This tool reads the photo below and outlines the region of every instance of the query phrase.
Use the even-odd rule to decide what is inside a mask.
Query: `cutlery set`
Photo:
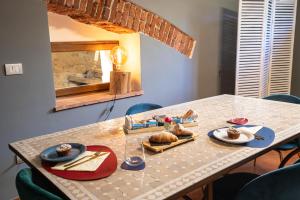
[[[254,136],[256,140],[264,140],[264,137],[259,135],[256,133],[255,132]]]
[[[67,170],[79,165],[80,165],[89,161],[97,158],[108,153],[109,152],[95,152],[94,154],[85,156],[77,160],[70,163],[64,165],[64,167],[67,167],[63,170]],[[89,159],[86,159],[87,158]],[[84,160],[85,159],[87,160]]]

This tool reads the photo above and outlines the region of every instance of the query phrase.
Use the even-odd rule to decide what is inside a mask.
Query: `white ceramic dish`
[[[237,139],[230,139],[227,134],[227,132],[228,128],[221,128],[223,129],[218,129],[213,132],[214,137],[215,137],[220,140],[228,143],[237,144],[241,144],[246,143],[251,141],[255,138],[253,134],[245,132],[241,132],[240,137]]]

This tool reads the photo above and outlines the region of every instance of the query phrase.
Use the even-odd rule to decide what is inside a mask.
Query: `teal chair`
[[[26,168],[19,171],[16,177],[16,186],[19,196],[20,200],[60,200],[69,199],[61,192],[51,183],[46,179],[40,175],[36,172],[28,168]]]
[[[294,165],[293,165],[276,170],[260,176],[255,174],[247,173],[236,173],[227,175],[221,178],[213,183],[213,192],[214,200],[293,200],[300,199],[300,164],[298,160]]]
[[[275,94],[277,95],[272,95],[264,98],[264,99],[269,100],[284,102],[298,104],[300,104],[300,98],[295,96],[289,95],[279,94]],[[281,152],[281,151],[285,151],[294,149],[300,147],[300,140],[298,139],[293,141],[292,141],[282,145],[274,149],[275,150],[279,153],[280,159],[281,162],[283,160],[283,156]]]
[[[137,104],[132,106],[127,110],[126,115],[131,115],[139,113],[148,111],[158,109],[163,107],[161,106],[156,104],[146,103],[139,103],[141,104]]]

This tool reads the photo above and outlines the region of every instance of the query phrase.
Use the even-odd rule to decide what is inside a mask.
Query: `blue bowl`
[[[64,156],[59,156],[57,153],[56,148],[61,145],[61,144],[50,147],[46,149],[40,154],[40,159],[41,157],[42,161],[51,162],[64,162],[69,161],[74,159],[79,155],[84,152],[85,152],[86,148],[83,144],[75,143],[67,143],[69,144],[73,147],[72,148],[68,154]]]

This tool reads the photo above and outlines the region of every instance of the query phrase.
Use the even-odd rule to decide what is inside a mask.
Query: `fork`
[[[264,137],[259,135],[255,133],[255,135],[254,133],[255,139],[260,140],[264,140]]]

